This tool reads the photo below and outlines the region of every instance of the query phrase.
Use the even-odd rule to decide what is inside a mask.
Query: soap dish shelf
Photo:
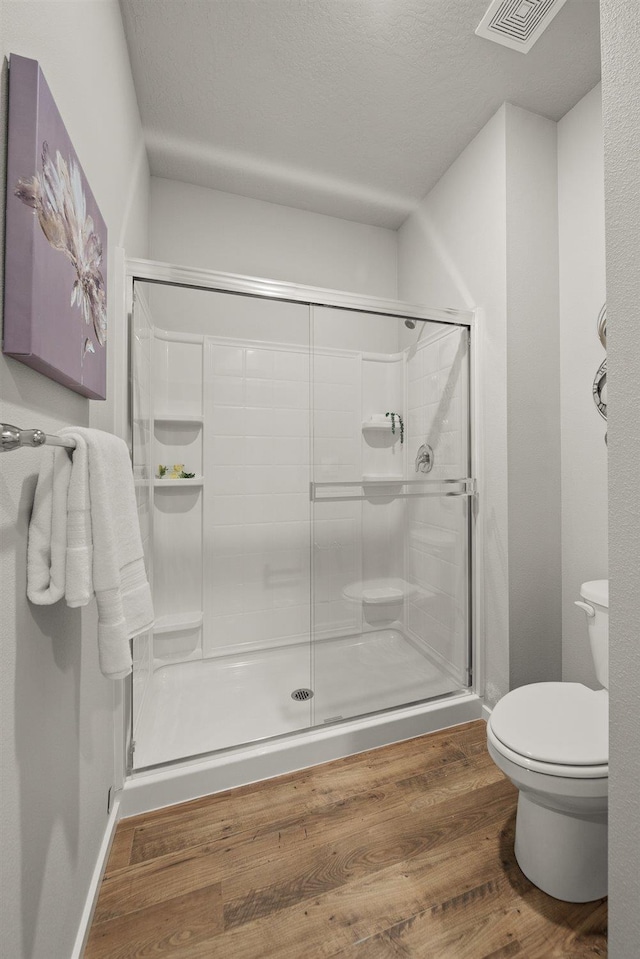
[[[344,598],[369,606],[396,604],[402,602],[414,593],[416,588],[402,579],[373,579],[375,580],[358,581],[348,584],[343,591]]]
[[[402,474],[363,474],[363,484],[392,485],[404,484],[404,478]]]
[[[203,422],[203,418],[201,414],[196,414],[192,415],[188,414],[156,414],[153,418],[154,424],[179,425],[183,424],[185,425],[202,426]]]
[[[203,620],[203,615],[202,611],[193,611],[191,612],[173,614],[169,614],[157,618],[153,627],[152,627],[154,635],[177,632],[199,628],[202,624]]]
[[[201,487],[204,483],[204,476],[197,476],[192,478],[176,478],[178,479],[154,477],[154,487],[170,487],[174,488],[179,487]]]

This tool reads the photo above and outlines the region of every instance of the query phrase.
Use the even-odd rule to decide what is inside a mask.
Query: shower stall
[[[474,477],[471,314],[414,308],[315,289],[138,263],[131,265],[132,291],[130,366],[134,470],[142,530],[156,613],[154,630],[133,640],[134,667],[129,706],[129,770],[134,781],[204,763],[210,767],[242,748],[282,749],[295,740],[304,764],[304,742],[383,725],[397,716],[464,706],[453,723],[481,714],[472,683],[474,636]],[[345,751],[376,740],[353,735]],[[428,730],[418,725],[401,729],[398,738]]]

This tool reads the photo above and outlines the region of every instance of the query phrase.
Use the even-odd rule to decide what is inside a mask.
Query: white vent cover
[[[567,0],[493,0],[475,33],[480,36],[524,53],[529,51]]]

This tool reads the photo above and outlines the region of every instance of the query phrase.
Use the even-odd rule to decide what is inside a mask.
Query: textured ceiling
[[[598,0],[569,0],[527,56],[474,35],[489,0],[120,0],[152,173],[220,190],[395,229],[505,100],[557,121],[600,79]]]

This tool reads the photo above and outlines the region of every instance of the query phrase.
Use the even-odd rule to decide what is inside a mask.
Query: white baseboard
[[[109,816],[90,883],[71,957],[71,959],[82,959],[98,897],[99,890],[106,867],[115,832],[120,816],[120,797],[114,800]]]
[[[488,722],[492,712],[492,708],[483,703],[482,707],[481,718],[486,722]]]

